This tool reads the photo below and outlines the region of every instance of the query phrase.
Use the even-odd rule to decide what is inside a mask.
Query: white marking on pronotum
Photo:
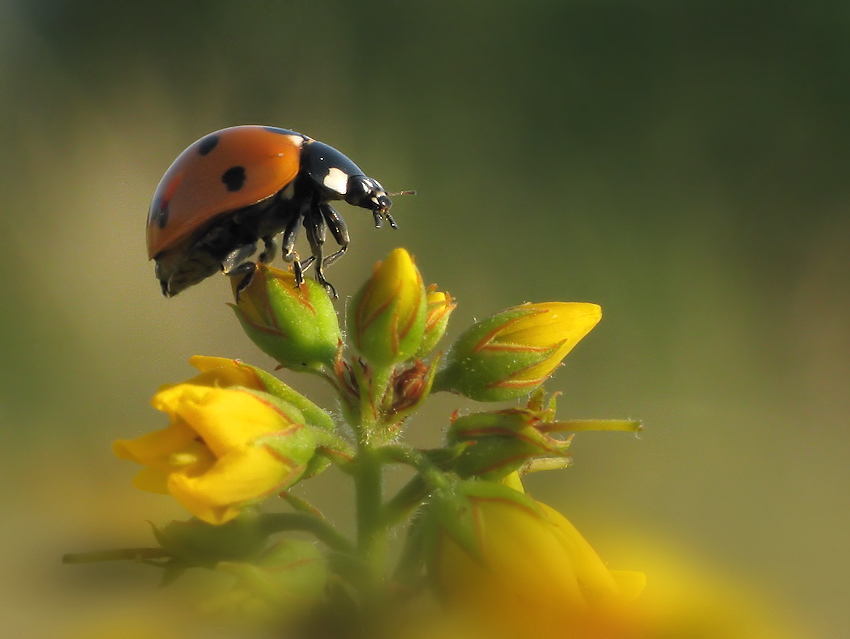
[[[347,189],[348,175],[340,169],[333,167],[332,166],[323,180],[323,185],[328,188],[335,191],[341,195],[345,195]]]
[[[304,142],[304,138],[300,136],[294,135],[289,135],[288,137],[295,147],[301,148],[302,147]]]

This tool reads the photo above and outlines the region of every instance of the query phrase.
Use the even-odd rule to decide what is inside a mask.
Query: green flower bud
[[[549,377],[567,354],[601,319],[601,309],[597,304],[553,302],[551,303],[527,304],[503,311],[473,325],[458,338],[448,354],[446,368],[439,373],[435,382],[435,389],[453,391],[478,401],[500,401],[512,399],[529,393]]]
[[[232,306],[247,335],[262,350],[273,357],[285,367],[295,370],[333,365],[341,342],[341,334],[336,313],[331,301],[323,287],[313,280],[305,280],[298,288],[293,274],[259,263],[251,283],[239,293],[237,302]],[[234,294],[239,281],[234,277]]]
[[[377,264],[373,275],[358,292],[348,306],[348,334],[357,350],[374,366],[385,367],[410,359],[420,347],[425,329],[427,304],[425,291],[421,276],[408,252],[399,247],[393,251],[385,261]]]

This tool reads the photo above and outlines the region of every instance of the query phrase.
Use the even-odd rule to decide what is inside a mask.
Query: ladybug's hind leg
[[[256,250],[256,242],[239,246],[225,256],[221,263],[221,268],[224,273],[229,275],[238,267],[239,267],[249,260]]]
[[[221,268],[224,273],[231,277],[240,278],[236,287],[235,296],[238,303],[240,294],[252,281],[256,268],[256,264],[249,259],[256,249],[256,243],[241,245],[229,253],[224,259],[221,264]]]

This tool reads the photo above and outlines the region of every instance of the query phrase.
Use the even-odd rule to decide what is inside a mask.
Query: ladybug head
[[[376,226],[380,227],[382,222],[385,217],[395,229],[396,226],[388,211],[391,206],[392,202],[383,188],[375,179],[360,175],[355,175],[348,178],[345,201],[350,204],[372,210]]]

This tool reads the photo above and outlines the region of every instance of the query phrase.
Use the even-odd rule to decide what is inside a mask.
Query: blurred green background
[[[190,377],[190,354],[220,355],[270,365],[246,340],[226,306],[230,288],[215,277],[169,301],[162,298],[145,253],[143,229],[149,199],[164,170],[187,145],[209,131],[236,124],[261,123],[295,129],[339,148],[391,191],[415,187],[419,195],[395,201],[399,231],[374,230],[367,213],[341,206],[354,238],[350,254],[328,272],[344,301],[391,248],[403,244],[413,253],[424,276],[459,299],[449,337],[475,319],[523,301],[576,300],[600,302],[606,318],[569,358],[548,387],[562,391],[561,416],[642,418],[647,428],[641,436],[584,433],[576,439],[573,469],[528,480],[534,495],[562,509],[592,541],[612,528],[627,536],[649,533],[681,542],[755,582],[828,636],[848,637],[850,394],[850,9],[845,2],[561,0],[229,2],[6,0],[0,4],[0,261],[4,270],[0,311],[0,477],[4,482],[0,536],[8,552],[0,590],[9,636],[28,636],[48,610],[77,611],[100,592],[55,564],[61,552],[150,541],[143,519],[161,522],[184,514],[164,497],[138,494],[128,484],[135,469],[111,457],[109,442],[165,425],[147,403],[158,385]],[[437,397],[427,416],[412,426],[422,441],[434,442],[458,400]],[[329,400],[321,385],[282,374],[319,401]],[[106,570],[124,591],[140,571]],[[320,502],[335,494],[332,478],[313,489]]]

